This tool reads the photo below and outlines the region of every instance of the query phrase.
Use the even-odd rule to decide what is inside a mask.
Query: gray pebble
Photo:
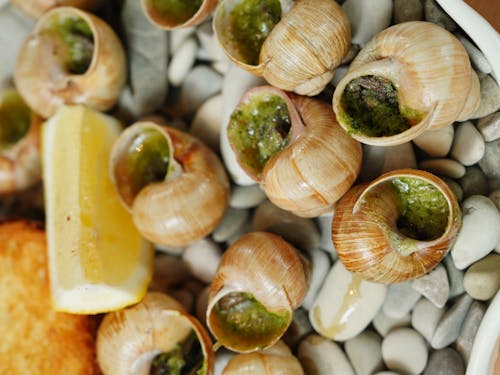
[[[414,329],[415,329],[429,342],[431,341],[437,326],[440,320],[444,313],[444,308],[437,307],[431,302],[427,299],[423,298],[418,301],[413,310],[411,318],[411,323]]]
[[[383,369],[383,365],[381,349],[382,338],[372,331],[364,331],[355,337],[346,341],[344,346],[347,355],[357,375],[369,375],[376,371]]]
[[[456,126],[454,140],[450,152],[450,156],[465,166],[469,166],[475,164],[483,157],[485,149],[484,139],[472,122],[468,121]]]
[[[427,364],[428,356],[428,350],[424,339],[419,333],[412,329],[408,328],[399,328],[389,333],[384,339],[382,345],[382,355],[385,363],[388,368],[402,373],[408,375],[414,375],[421,374]]]
[[[252,208],[257,206],[261,203],[267,198],[265,194],[259,185],[252,185],[246,186],[234,185],[231,189],[231,195],[229,203],[229,206],[235,208]]]
[[[421,161],[418,165],[420,169],[428,171],[435,174],[457,179],[463,177],[465,173],[465,168],[462,164],[457,161],[452,159],[442,158],[435,158]]]
[[[397,328],[409,326],[411,321],[411,317],[409,313],[405,314],[402,318],[393,318],[389,316],[384,313],[383,309],[380,309],[375,317],[373,321],[373,325],[374,327],[380,335],[385,337],[390,331]]]
[[[443,307],[448,299],[449,293],[449,284],[445,267],[439,264],[436,268],[429,273],[417,279],[413,280],[412,284],[412,288],[419,292],[438,307]]]
[[[495,112],[479,120],[477,126],[478,129],[481,134],[486,142],[490,142],[496,140],[500,138],[500,112]]]
[[[477,300],[488,300],[492,298],[500,288],[500,254],[492,253],[474,264],[465,272],[464,281],[464,287],[467,293],[473,298]]]
[[[342,61],[341,64],[349,64],[356,56],[359,52],[360,50],[360,46],[357,44],[351,44],[349,50],[347,54]]]
[[[485,313],[486,309],[485,305],[479,302],[474,301],[471,306],[467,315],[463,323],[462,328],[458,337],[456,341],[456,347],[458,351],[462,356],[465,362],[468,363],[474,342],[477,331]]]
[[[480,168],[473,166],[471,167],[467,167],[465,175],[459,179],[459,183],[462,189],[463,193],[463,197],[466,198],[472,195],[486,195],[488,192],[488,181],[486,176]]]
[[[458,27],[451,17],[447,15],[435,0],[425,0],[424,7],[425,18],[427,21],[435,23],[443,27],[449,31],[452,32]]]
[[[337,256],[336,257],[336,252],[333,244],[331,236],[333,215],[322,215],[317,218],[317,222],[320,229],[321,237],[321,243],[320,245],[321,249],[326,251],[331,254],[332,260],[336,260]]]
[[[432,352],[427,367],[422,375],[463,375],[465,372],[465,367],[461,357],[459,353],[454,350],[450,348],[439,350]]]
[[[394,5],[393,21],[397,24],[398,23],[423,20],[424,14],[423,5],[421,0],[395,0]]]
[[[432,348],[437,349],[441,349],[449,345],[455,341],[459,334],[464,320],[471,305],[474,300],[467,294],[463,294],[462,296],[458,297],[451,308],[447,310],[439,322],[432,338],[431,343]]]
[[[464,272],[456,267],[452,258],[449,253],[444,260],[444,264],[446,268],[448,276],[450,287],[450,293],[449,298],[453,298],[465,292],[463,284]]]
[[[384,313],[389,316],[395,318],[400,318],[409,313],[421,296],[420,293],[412,288],[412,281],[389,285],[388,291],[383,306]]]
[[[496,207],[500,210],[500,190],[496,189],[498,190],[493,191],[489,196],[490,199],[495,203]]]
[[[305,309],[300,308],[293,312],[293,318],[291,323],[284,335],[283,340],[290,348],[294,348],[303,338],[313,332],[313,329],[311,325],[308,317],[308,313]]]
[[[483,158],[479,161],[479,165],[482,170],[489,178],[496,179],[500,179],[500,139],[490,142],[485,143],[485,152]]]
[[[237,209],[229,207],[226,212],[222,220],[212,233],[212,237],[214,241],[218,242],[222,242],[226,241],[229,237],[241,227],[245,224],[249,217],[249,211],[245,209]]]
[[[454,194],[459,202],[463,199],[463,191],[460,185],[454,180],[447,177],[441,177],[443,181],[447,184]]]
[[[454,34],[462,44],[466,50],[468,54],[471,61],[473,67],[483,74],[489,74],[492,70],[491,66],[489,62],[481,51],[471,42],[467,38],[460,34]]]
[[[206,100],[220,91],[222,87],[222,79],[221,75],[208,66],[202,65],[198,65],[191,70],[186,76],[182,84],[180,96],[180,104],[182,108],[182,113],[189,116],[193,114]]]
[[[489,75],[485,75],[480,78],[480,94],[481,98],[479,108],[469,117],[472,119],[476,119],[484,117],[493,113],[500,109],[500,88],[496,81]]]

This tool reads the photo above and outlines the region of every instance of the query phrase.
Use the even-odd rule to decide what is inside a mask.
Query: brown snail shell
[[[303,256],[291,245],[277,235],[264,232],[253,232],[245,235],[228,248],[223,256],[216,275],[211,285],[207,313],[207,325],[220,344],[235,352],[248,352],[269,347],[276,343],[284,333],[291,322],[294,309],[300,306],[308,288],[310,266]],[[224,309],[219,303],[232,303],[236,294],[250,295],[264,307],[267,314],[274,314],[283,319],[283,324],[270,332],[266,331],[261,331],[262,327],[257,326],[247,327],[245,332],[238,328],[225,326],[223,320],[217,312],[219,308]],[[257,321],[252,314],[252,322]]]
[[[477,75],[471,68],[468,54],[456,37],[441,27],[432,23],[417,21],[398,24],[388,28],[378,34],[363,48],[350,65],[348,73],[337,85],[333,98],[333,108],[341,125],[355,138],[361,142],[372,145],[387,146],[397,145],[410,141],[426,130],[442,128],[451,124],[455,121],[465,121],[479,105],[479,83]],[[372,125],[366,123],[365,118],[358,121],[370,129],[357,129],[351,125],[352,120],[341,102],[346,89],[357,79],[366,79],[366,77],[376,77],[390,82],[397,91],[397,105],[399,110],[409,121],[409,126],[406,130],[396,129],[392,131],[384,124],[380,131],[375,132]],[[387,116],[383,116],[384,120],[387,121]]]
[[[102,0],[11,0],[13,4],[27,14],[35,18],[39,17],[46,12],[56,7],[65,6],[70,6],[90,11],[97,10],[102,3]]]
[[[436,266],[444,257],[453,244],[461,224],[461,213],[457,199],[446,183],[436,176],[425,171],[409,169],[402,169],[386,173],[368,184],[353,187],[337,204],[332,226],[332,239],[339,258],[348,270],[355,273],[368,280],[384,283],[400,282],[421,276]],[[398,181],[403,181],[403,189],[407,189],[409,201],[418,210],[425,199],[433,199],[431,204],[428,200],[427,209],[431,210],[427,216],[423,216],[423,229],[430,232],[418,235],[409,234],[403,231],[404,221],[404,206],[401,196],[393,186]],[[412,186],[401,179],[410,179],[433,186],[431,190],[427,187]],[[417,195],[416,191],[434,191],[433,195]],[[444,210],[432,212],[432,207],[439,209],[440,203]],[[415,226],[416,221],[409,218],[410,224]]]
[[[217,4],[217,0],[206,0],[200,1],[199,7],[193,7],[191,11],[186,14],[177,15],[172,8],[165,5],[165,10],[159,9],[157,3],[162,3],[162,0],[140,0],[145,13],[151,23],[162,29],[170,30],[180,28],[184,28],[197,25],[204,21],[211,13]],[[195,1],[191,0],[192,1],[185,1],[186,6],[190,4],[195,4]],[[164,3],[168,3],[165,0]]]
[[[154,357],[161,353],[168,353],[179,343],[186,339],[193,330],[201,346],[204,358],[204,375],[209,375],[213,373],[214,357],[211,340],[208,333],[198,320],[186,312],[177,301],[165,294],[156,292],[149,292],[139,304],[109,313],[105,316],[98,329],[96,353],[99,365],[105,375],[148,375]]]
[[[350,30],[349,21],[343,10],[335,1],[327,0],[297,0],[291,5],[289,0],[280,0],[282,19],[277,23],[264,41],[261,48],[258,63],[254,64],[248,61],[241,53],[237,42],[234,37],[231,24],[232,20],[231,13],[235,7],[245,2],[245,0],[224,0],[218,6],[214,14],[213,26],[216,37],[227,55],[235,64],[252,73],[263,77],[273,86],[289,91],[293,91],[299,94],[312,96],[320,93],[333,77],[333,70],[339,65],[348,51],[350,43]]]
[[[262,170],[247,164],[248,151],[238,149],[237,141],[229,135],[229,141],[241,166],[251,178],[260,183],[268,198],[277,206],[303,217],[314,217],[330,211],[337,200],[349,189],[356,179],[361,168],[362,154],[361,145],[343,131],[329,105],[319,100],[287,93],[270,86],[261,86],[249,90],[243,97],[233,114],[237,112],[257,95],[268,94],[282,97],[287,106],[291,125],[289,145],[272,156],[265,164]]]
[[[110,162],[110,171],[112,180],[120,195],[123,204],[131,211],[135,225],[144,237],[154,243],[169,247],[182,247],[206,236],[219,224],[227,208],[229,197],[229,181],[219,157],[200,141],[188,134],[170,127],[160,126],[152,122],[138,122],[124,130],[112,148]],[[121,159],[128,154],[130,145],[148,131],[158,132],[165,139],[170,157],[167,173],[159,180],[150,182],[136,192],[130,192],[127,177],[128,172],[120,170]],[[157,163],[154,157],[150,162]]]
[[[0,194],[5,194],[26,189],[35,185],[41,178],[40,145],[40,132],[42,119],[31,111],[24,102],[18,93],[13,89],[8,89],[0,93]],[[7,139],[5,139],[6,135],[10,130],[5,128],[15,125],[10,122],[19,120],[19,116],[24,117],[23,121],[27,127],[26,131],[21,138],[12,143]]]
[[[292,353],[287,345],[280,340],[271,347],[264,350],[251,353],[239,354],[235,356],[231,359],[223,370],[222,375],[303,375],[304,372],[299,361]]]
[[[112,29],[101,19],[91,14],[73,7],[58,7],[44,14],[38,21],[34,30],[23,43],[17,59],[14,75],[15,84],[20,93],[31,108],[44,118],[51,117],[62,104],[83,104],[100,111],[106,111],[114,105],[119,96],[126,79],[126,63],[123,47]],[[90,62],[84,71],[76,73],[68,67],[68,61],[74,62],[70,45],[65,42],[62,35],[71,35],[75,38],[86,39],[82,43],[79,51],[84,54],[83,49],[91,50]],[[91,35],[92,42],[78,34],[71,34],[63,29],[62,23],[80,22],[82,21],[87,25]]]

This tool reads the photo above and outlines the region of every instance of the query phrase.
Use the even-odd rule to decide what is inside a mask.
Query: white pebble
[[[182,46],[184,42],[194,34],[196,29],[195,27],[189,27],[187,28],[180,28],[172,30],[168,33],[169,35],[169,40],[170,52],[172,55]]]
[[[337,344],[318,335],[313,334],[305,338],[299,345],[297,353],[297,356],[303,367],[306,374],[325,375],[356,375],[346,356],[342,350]]]
[[[416,304],[413,310],[411,318],[411,323],[414,329],[415,329],[429,342],[431,341],[440,319],[443,315],[445,310],[436,306],[431,302],[427,299],[423,298]]]
[[[413,142],[422,150],[426,152],[429,156],[437,158],[445,157],[448,153],[451,147],[453,141],[454,133],[454,128],[452,124],[448,126],[440,129],[434,130],[430,130],[426,131],[414,139]]]
[[[317,295],[318,291],[322,285],[327,274],[330,269],[330,262],[326,253],[318,249],[309,252],[309,256],[311,265],[311,273],[308,291],[303,301],[302,306],[305,310],[310,310]]]
[[[477,300],[490,300],[500,288],[500,255],[493,253],[474,264],[466,271],[464,278],[464,287],[467,293],[473,298]]]
[[[383,310],[385,314],[393,318],[401,318],[409,313],[419,299],[421,298],[421,294],[417,291],[413,289],[411,281],[392,284],[389,286],[387,295],[383,305]]]
[[[500,239],[500,214],[494,203],[488,197],[477,195],[473,195],[464,200],[462,207],[462,225],[455,242],[451,250],[452,257],[455,264],[458,269],[463,269],[487,255],[490,251],[494,249]]]
[[[170,83],[174,86],[179,86],[184,80],[190,71],[195,61],[197,48],[198,48],[196,40],[192,37],[190,37],[180,46],[174,54],[170,62],[168,69],[168,78]]]
[[[384,173],[395,170],[399,169],[410,168],[415,169],[417,165],[412,143],[408,142],[396,146],[392,146],[386,147],[385,159],[383,165],[381,173]]]
[[[450,290],[447,273],[445,267],[441,264],[429,273],[412,281],[412,288],[419,292],[438,307],[443,307],[448,299]]]
[[[221,250],[218,245],[208,238],[204,238],[187,246],[182,257],[184,261],[194,276],[205,283],[210,283],[213,279],[216,273],[222,254]]]
[[[381,345],[382,339],[374,331],[365,331],[357,336],[345,342],[345,351],[357,375],[370,375],[374,372],[382,369],[383,365],[381,349]]]
[[[483,138],[472,122],[465,122],[465,123],[458,125],[456,130],[453,144],[449,155],[465,166],[470,166],[478,162],[483,157],[485,150],[485,144]]]
[[[246,209],[237,209],[229,207],[226,212],[222,220],[212,233],[212,238],[217,242],[223,242],[227,240],[233,233],[237,232],[240,228],[244,226],[247,221],[249,217],[249,211]]]
[[[222,85],[222,79],[221,75],[208,66],[200,65],[193,68],[186,76],[182,85],[180,95],[180,104],[184,115],[191,115],[209,98],[220,92]],[[218,111],[218,116],[220,119],[222,106],[221,108],[213,109]]]
[[[222,107],[222,95],[217,95],[208,99],[200,106],[195,115],[190,128],[190,133],[201,140],[213,150],[213,151],[218,152],[219,148],[221,113]]]
[[[363,45],[372,39],[375,35],[389,26],[391,22],[393,10],[393,4],[392,0],[380,0],[376,1],[370,0],[348,0],[342,5],[351,23],[352,37],[352,43]]]
[[[458,34],[455,34],[458,39],[462,44],[466,50],[474,67],[481,72],[485,74],[490,74],[492,70],[491,65],[482,52],[472,43],[466,38],[462,35]]]
[[[463,177],[465,174],[466,170],[464,166],[455,160],[443,158],[437,158],[433,159],[422,160],[419,164],[419,168],[430,172],[435,174],[442,175],[448,177],[457,179]]]
[[[236,353],[230,351],[225,349],[226,348],[220,348],[220,349],[216,351],[215,356],[214,371],[214,375],[222,375],[223,372],[228,363],[236,354]]]
[[[337,260],[337,256],[332,239],[331,233],[332,231],[332,224],[334,212],[330,213],[322,215],[317,218],[317,222],[319,226],[321,235],[321,243],[320,245],[321,249],[326,251],[329,253],[333,260]]]
[[[380,309],[373,321],[373,325],[379,334],[384,337],[392,330],[396,328],[405,327],[410,325],[411,319],[410,313],[405,314],[402,318],[393,318],[389,316],[384,313],[383,309]]]
[[[410,375],[416,375],[421,373],[424,369],[427,363],[428,357],[428,353],[425,341],[420,334],[413,330],[408,328],[401,328],[393,331],[388,334],[383,341],[382,346],[382,355],[385,363],[389,369]]]
[[[243,186],[236,185],[231,187],[231,195],[229,203],[229,207],[240,208],[252,208],[257,206],[261,203],[266,199],[266,195],[259,185],[255,185]]]

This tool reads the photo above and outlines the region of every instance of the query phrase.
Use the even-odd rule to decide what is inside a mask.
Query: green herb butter
[[[5,149],[15,144],[25,136],[29,130],[31,118],[31,111],[17,92],[13,90],[9,90],[4,92],[0,101],[0,150]]]
[[[345,88],[340,101],[343,112],[340,117],[343,122],[347,124],[352,133],[373,137],[380,137],[397,135],[407,130],[412,126],[420,122],[425,117],[423,113],[399,105],[398,91],[391,81],[384,78],[371,75],[353,79]]]
[[[266,163],[273,155],[282,150],[289,144],[290,136],[291,122],[289,112],[285,100],[277,95],[264,93],[256,95],[242,105],[238,106],[231,116],[228,128],[228,137],[233,146],[236,150],[240,161],[243,165],[252,170],[257,174],[260,174]]]
[[[148,4],[150,8],[154,9],[155,12],[169,23],[172,24],[180,24],[184,23],[190,19],[199,9],[203,1],[204,0],[148,0]]]
[[[230,20],[230,33],[240,55],[246,64],[253,65],[258,65],[260,52],[262,45],[269,34],[274,27],[281,19],[281,6],[279,0],[244,0],[234,7],[229,14]]]

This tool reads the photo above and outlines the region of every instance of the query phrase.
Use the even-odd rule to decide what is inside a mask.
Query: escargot
[[[122,45],[112,29],[102,20],[96,16],[73,7],[57,7],[43,15],[38,21],[35,28],[22,45],[16,63],[14,74],[16,88],[33,111],[46,118],[52,116],[62,104],[84,104],[94,109],[104,111],[110,109],[115,103],[125,82],[126,74],[125,56]]]
[[[141,0],[142,6],[146,15],[151,22],[158,27],[168,30],[193,26],[201,23],[209,16],[217,4],[217,0]]]
[[[291,245],[279,236],[264,232],[252,232],[243,236],[226,250],[222,258],[216,275],[210,287],[209,301],[206,315],[208,327],[220,344],[235,352],[249,352],[270,347],[279,340],[291,323],[293,311],[301,305],[308,287],[310,271],[309,262]]]
[[[355,273],[368,280],[384,283],[402,282],[423,275],[435,267],[445,256],[453,244],[461,224],[461,213],[456,197],[446,183],[436,176],[428,172],[410,169],[401,169],[384,174],[368,184],[358,185],[347,192],[337,204],[332,225],[332,239],[339,258],[348,270]]]
[[[170,127],[158,125],[154,122],[142,121],[132,125],[123,132],[112,147],[110,162],[110,172],[113,183],[124,205],[132,214],[135,225],[144,237],[154,243],[169,247],[182,247],[207,235],[217,226],[226,210],[229,198],[229,182],[219,157],[200,141],[188,134]]]
[[[248,91],[233,112],[227,127],[228,140],[242,169],[252,178],[261,185],[269,199],[280,208],[290,211],[299,216],[312,217],[330,211],[336,201],[348,190],[355,180],[361,167],[361,147],[359,143],[347,135],[336,121],[334,114],[329,105],[319,100],[287,93],[271,86],[259,86]]]
[[[334,68],[339,65],[348,51],[350,43],[350,30],[348,18],[342,9],[334,0],[298,0],[293,2],[289,0],[224,0],[217,7],[214,15],[213,26],[216,37],[227,55],[235,64],[252,73],[263,77],[272,85],[282,89],[305,95],[317,95],[332,80]]]
[[[96,350],[98,363],[104,375],[186,374],[209,375],[213,374],[214,358],[211,340],[208,333],[198,320],[186,312],[182,306],[174,299],[166,294],[155,292],[149,292],[139,304],[120,310],[109,313],[105,316],[98,329]]]
[[[103,1],[101,0],[11,0],[12,3],[24,12],[33,17],[36,18],[40,17],[43,14],[53,8],[63,6],[70,6],[82,9],[91,11],[95,10],[99,8]]]
[[[416,21],[394,25],[376,35],[360,52],[350,65],[348,72],[336,87],[333,97],[333,108],[339,122],[345,130],[360,142],[372,145],[387,146],[397,145],[410,141],[426,130],[442,128],[451,124],[455,121],[465,121],[479,105],[479,82],[476,73],[472,70],[467,52],[456,37],[440,26],[427,22]]]

